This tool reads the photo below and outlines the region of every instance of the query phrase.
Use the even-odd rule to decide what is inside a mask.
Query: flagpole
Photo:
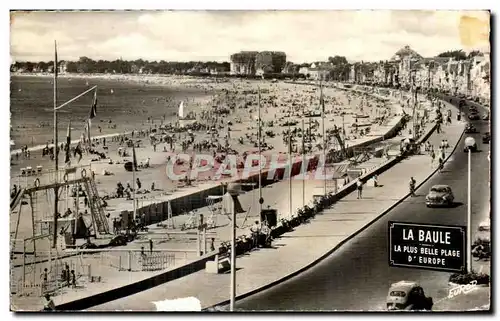
[[[320,100],[322,111],[322,125],[323,145],[323,170],[324,178],[323,176],[324,184],[324,195],[326,198],[327,190],[326,184],[327,186],[326,177],[326,147],[325,126],[325,112],[324,101],[322,85],[322,78],[320,78],[320,94],[321,98]]]
[[[54,70],[53,92],[54,116],[54,150],[55,158],[54,156],[55,164],[55,183],[58,183],[58,138],[57,113],[57,75],[58,71],[57,54],[57,44],[54,40],[55,49]],[[56,187],[54,190],[54,201],[53,234],[53,242],[52,247],[56,248],[57,243],[58,207],[58,190]]]
[[[260,207],[259,214],[259,218],[262,211],[263,202],[262,199],[262,190],[261,186],[262,182],[262,176],[261,178],[262,173],[262,169],[261,164],[262,166],[261,153],[261,114],[260,95],[260,87],[258,87],[258,140],[259,160],[259,209]]]
[[[136,218],[136,195],[135,180],[136,162],[135,147],[133,144],[133,158],[132,162],[133,176],[132,186],[133,198],[133,219],[135,222]],[[132,143],[135,144],[135,142]]]
[[[292,218],[292,140],[291,129],[291,125],[290,123],[292,118],[291,115],[291,106],[289,107],[288,128],[288,148],[289,168],[289,213],[288,218]]]
[[[132,183],[133,195],[133,219],[135,222],[136,216],[136,196],[135,179],[135,166],[134,162],[132,166],[133,168],[133,179]]]

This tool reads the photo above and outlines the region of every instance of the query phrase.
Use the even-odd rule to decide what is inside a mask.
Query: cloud
[[[53,41],[57,39],[61,59],[76,59],[80,56],[88,56],[97,59],[136,59],[189,61],[194,60],[210,60],[227,61],[232,53],[242,50],[277,50],[286,52],[289,60],[297,62],[323,60],[332,55],[343,55],[350,59],[370,61],[390,58],[401,47],[408,45],[424,56],[432,56],[446,50],[457,49],[471,49],[490,45],[484,39],[471,41],[472,45],[464,45],[462,39],[471,39],[479,32],[473,31],[461,32],[459,27],[464,15],[488,20],[488,12],[439,11],[275,11],[118,11],[84,12],[80,11],[52,12],[11,13],[11,54],[15,60],[50,60],[53,55]],[[475,22],[467,25],[479,25]]]

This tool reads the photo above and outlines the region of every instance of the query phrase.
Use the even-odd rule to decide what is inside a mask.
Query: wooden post
[[[27,241],[23,240],[23,266],[22,283],[22,292],[20,293],[24,294],[25,283],[26,263],[26,242]]]
[[[35,235],[35,225],[34,210],[33,197],[31,192],[29,195],[30,199],[31,213],[32,233],[32,237],[36,236]],[[33,242],[34,256],[36,259],[36,245],[35,240],[33,237],[32,242]],[[21,218],[18,218],[18,223],[20,219]]]

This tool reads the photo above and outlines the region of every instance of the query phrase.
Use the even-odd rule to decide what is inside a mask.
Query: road
[[[449,159],[443,172],[435,175],[417,190],[417,196],[406,200],[374,224],[347,243],[313,268],[281,284],[237,302],[235,307],[240,310],[383,310],[388,289],[391,283],[401,280],[418,280],[427,294],[433,297],[435,302],[447,296],[448,292],[447,284],[450,273],[413,269],[389,267],[387,247],[388,241],[387,231],[388,221],[393,221],[458,225],[466,225],[467,207],[467,153],[463,152],[464,135],[453,155]],[[488,182],[490,178],[488,156],[489,145],[482,144],[481,134],[475,134],[480,152],[472,154],[472,229],[476,232],[479,223],[489,215],[490,188]],[[430,187],[436,184],[448,184],[453,189],[456,201],[462,203],[453,208],[428,209],[425,205],[425,196]],[[489,129],[489,123],[482,121],[473,122],[482,134]]]

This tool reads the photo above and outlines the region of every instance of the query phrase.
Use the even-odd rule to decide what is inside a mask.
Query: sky
[[[338,55],[345,56],[350,61],[374,61],[390,59],[397,50],[407,45],[425,57],[431,57],[448,50],[460,49],[467,51],[475,49],[489,51],[489,13],[484,11],[363,11],[119,11],[11,12],[10,31],[10,52],[12,61],[48,61],[54,58],[54,40],[57,40],[59,60],[76,60],[81,56],[97,59],[115,60],[121,58],[125,60],[208,61],[228,61],[231,54],[243,50],[270,51],[284,51],[287,55],[287,60],[297,63],[326,60],[330,56]]]

